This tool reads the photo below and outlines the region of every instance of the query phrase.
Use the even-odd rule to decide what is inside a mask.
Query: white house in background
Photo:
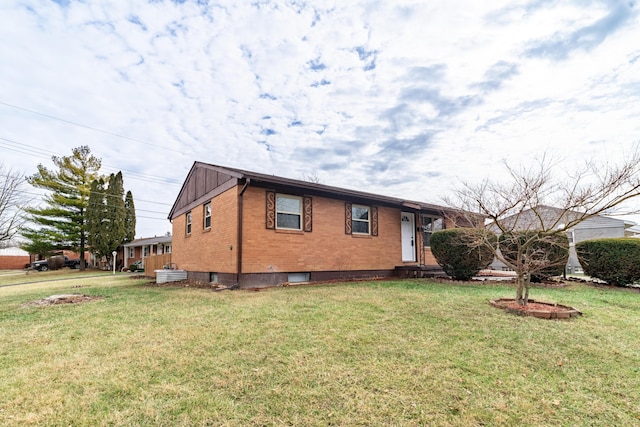
[[[575,248],[575,244],[587,240],[603,238],[615,238],[632,237],[637,235],[637,231],[634,227],[636,223],[629,221],[600,215],[587,219],[568,230],[567,235],[570,245],[569,258],[566,267],[566,274],[583,273],[582,267],[579,262]],[[517,217],[515,229],[536,229],[541,217],[545,222],[546,227],[558,221],[558,217],[563,213],[560,209],[546,206],[541,206],[536,209],[535,216],[533,210],[523,212]],[[506,266],[501,262],[495,259],[490,268],[497,270],[505,270]],[[578,215],[578,213],[567,212],[564,215],[570,218],[573,214]]]
[[[124,266],[128,266],[134,262],[141,261],[144,263],[144,259],[150,256],[166,254],[171,253],[172,245],[172,235],[165,235],[163,236],[158,236],[136,239],[123,245],[124,253],[123,257],[124,261]]]
[[[636,224],[630,221],[603,216],[597,216],[588,219],[570,229],[567,233],[570,244],[569,258],[566,269],[567,274],[580,273],[584,272],[578,260],[574,244],[587,240],[603,238],[614,238],[631,237],[636,234],[633,228]]]

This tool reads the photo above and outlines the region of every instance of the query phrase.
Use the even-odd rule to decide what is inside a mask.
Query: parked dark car
[[[36,261],[31,264],[31,268],[35,270],[41,271],[45,271],[49,270],[48,261],[46,260],[39,260],[41,261]]]
[[[31,266],[32,269],[40,271],[46,271],[50,269],[48,260],[40,260],[32,263]],[[70,259],[66,256],[64,256],[64,263],[63,267],[67,267],[72,269],[76,269],[80,268],[80,259]]]

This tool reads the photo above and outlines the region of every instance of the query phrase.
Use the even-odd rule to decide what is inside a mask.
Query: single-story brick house
[[[420,275],[429,268],[438,268],[429,248],[429,238],[432,232],[453,224],[453,211],[440,206],[252,172],[195,161],[169,214],[173,229],[172,260],[179,269],[186,270],[189,279],[204,282],[216,282],[227,285],[238,284],[240,288],[271,286],[289,282],[308,282],[341,279],[394,277],[405,275]]]
[[[5,248],[0,248],[0,270],[23,269],[31,263],[31,258],[29,253],[18,247],[9,247]]]
[[[123,265],[126,267],[137,261],[142,261],[144,264],[144,259],[150,256],[166,254],[170,254],[172,250],[172,235],[165,235],[163,236],[158,236],[136,239],[123,245],[124,252],[123,257]]]

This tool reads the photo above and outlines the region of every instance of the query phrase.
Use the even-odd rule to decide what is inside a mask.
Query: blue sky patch
[[[320,58],[315,59],[308,62],[310,69],[314,71],[320,71],[325,69],[326,65],[321,62]]]

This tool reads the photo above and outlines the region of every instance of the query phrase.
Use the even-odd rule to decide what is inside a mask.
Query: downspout
[[[416,223],[416,240],[415,238],[416,244],[416,251],[418,255],[418,265],[422,266],[426,266],[426,257],[425,253],[423,237],[422,228],[422,215],[420,209],[416,214],[417,218]]]
[[[239,193],[238,202],[238,219],[237,242],[237,267],[236,282],[239,287],[240,284],[240,275],[242,272],[242,240],[243,218],[243,195],[247,188],[250,183],[250,178],[246,178],[245,182]]]

